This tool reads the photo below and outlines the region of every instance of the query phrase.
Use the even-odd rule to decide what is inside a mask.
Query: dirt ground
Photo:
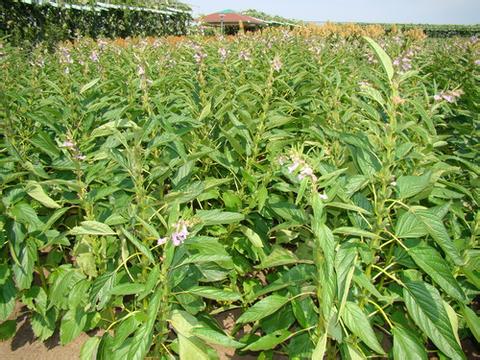
[[[26,315],[23,311],[21,304],[17,303],[15,310],[10,319],[17,319],[17,332],[14,337],[6,341],[0,341],[0,359],[5,360],[60,360],[75,360],[79,359],[80,350],[83,344],[89,337],[87,334],[82,334],[71,343],[66,346],[59,345],[59,336],[58,332],[44,343],[36,340]]]
[[[83,333],[73,341],[65,346],[61,346],[59,342],[59,335],[58,331],[49,339],[45,343],[36,340],[26,315],[22,309],[21,304],[17,304],[15,311],[10,318],[17,320],[17,332],[13,338],[6,341],[0,341],[0,360],[75,360],[79,359],[80,350],[83,344],[90,336]],[[227,349],[219,346],[215,346],[221,360],[255,360],[256,356],[245,355],[243,356],[235,355],[233,349]],[[234,312],[222,314],[216,317],[220,324],[227,330],[234,326],[235,318],[240,315]]]

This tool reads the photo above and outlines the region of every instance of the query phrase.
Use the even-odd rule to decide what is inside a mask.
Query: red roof
[[[200,22],[211,23],[222,23],[222,14],[223,16],[223,23],[238,23],[241,21],[246,24],[250,23],[251,24],[264,24],[264,21],[248,16],[236,13],[224,13],[226,14],[218,13],[212,13],[214,14],[207,15],[199,19]]]

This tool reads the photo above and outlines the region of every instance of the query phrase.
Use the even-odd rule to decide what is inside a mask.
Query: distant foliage
[[[94,38],[103,37],[114,38],[118,37],[174,35],[186,34],[191,16],[189,12],[172,12],[164,14],[144,11],[139,11],[124,9],[105,9],[99,10],[94,7],[95,1],[87,4],[92,6],[90,10],[82,10],[60,6],[56,7],[48,5],[29,4],[13,0],[3,0],[0,4],[0,36],[7,36],[9,41],[15,44],[47,42],[52,44],[59,41],[70,40],[78,36],[86,36]]]

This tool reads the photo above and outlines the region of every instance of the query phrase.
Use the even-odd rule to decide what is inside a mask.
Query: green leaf
[[[361,207],[352,204],[336,202],[329,202],[324,205],[327,207],[332,207],[337,208],[354,211],[363,214],[367,215],[371,215],[371,212]]]
[[[273,267],[297,263],[299,260],[291,251],[280,246],[274,246],[273,250],[268,256],[264,258],[258,266],[255,267],[258,269],[265,269]]]
[[[116,235],[116,232],[107,225],[96,221],[83,221],[80,226],[77,226],[70,230],[70,235],[96,235],[100,236],[105,235]]]
[[[96,85],[100,80],[100,78],[96,78],[83,86],[82,87],[79,92],[81,94],[82,94],[88,90]]]
[[[34,232],[32,231],[43,229],[45,225],[39,218],[35,210],[27,203],[22,202],[16,204],[10,211],[11,216],[18,222],[26,226],[29,232]]]
[[[120,228],[123,233],[127,238],[141,253],[147,257],[150,262],[151,263],[155,263],[155,260],[150,250],[145,244],[141,242],[132,234],[124,228]]]
[[[465,359],[464,354],[461,348],[457,342],[447,313],[443,305],[443,301],[437,290],[432,286],[422,282],[416,282],[410,281],[406,283],[406,287],[403,292],[405,303],[409,314],[415,323],[432,341],[445,355],[452,359]]]
[[[113,295],[123,296],[126,295],[133,295],[141,293],[145,290],[145,286],[144,284],[134,283],[125,283],[116,286],[110,290],[110,294]]]
[[[151,293],[150,292],[154,289],[154,288],[158,282],[158,281],[160,277],[160,269],[159,265],[155,265],[150,272],[146,281],[144,290],[138,296],[138,300],[141,300]]]
[[[161,302],[162,296],[162,287],[158,287],[154,294],[151,296],[147,312],[147,319],[146,323],[139,328],[136,332],[132,340],[132,342],[128,352],[128,360],[143,360],[147,354],[151,346],[153,338],[153,332]]]
[[[193,335],[193,329],[200,327],[200,324],[196,318],[190,314],[184,311],[174,310],[171,314],[169,320],[178,336],[179,344],[179,351],[180,359],[185,360],[211,360],[206,350],[210,348],[199,338]]]
[[[384,68],[386,73],[389,80],[390,81],[392,80],[394,73],[392,62],[390,58],[386,52],[372,39],[368,37],[365,36],[364,38],[370,45],[374,50],[381,62]]]
[[[47,312],[45,316],[39,313],[35,313],[30,320],[33,332],[40,341],[44,341],[52,336],[54,332],[55,328],[55,323],[57,319],[57,312],[54,307]]]
[[[367,358],[366,357],[350,344],[346,342],[344,342],[341,346],[341,351],[342,357],[341,355],[342,360],[364,360]]]
[[[116,276],[116,272],[112,271],[103,274],[96,278],[93,283],[90,292],[90,297],[89,301],[95,306],[97,310],[102,310],[111,298],[110,291],[113,287],[115,283]]]
[[[200,115],[198,120],[201,121],[205,120],[210,114],[211,112],[211,103],[207,103],[202,110],[201,114]]]
[[[391,329],[393,337],[393,356],[395,360],[413,359],[426,360],[428,359],[428,356],[424,346],[419,340],[420,338],[414,333],[410,330],[403,327],[399,325],[397,325]]]
[[[360,229],[353,227],[338,227],[340,228],[336,228],[333,232],[335,234],[341,234],[355,236],[371,238],[377,238],[380,236],[379,235]]]
[[[338,310],[338,315],[341,316],[343,312],[346,302],[354,272],[355,268],[356,254],[356,249],[351,243],[345,243],[337,250],[335,258],[335,270],[337,277],[337,297],[340,302]]]
[[[34,199],[41,203],[43,205],[48,208],[61,208],[61,206],[50,197],[47,195],[43,189],[40,184],[35,181],[28,181],[25,189],[26,193]]]
[[[432,173],[428,172],[421,176],[400,176],[397,180],[398,198],[405,199],[416,195],[421,192],[428,187],[430,183],[431,174]]]
[[[205,226],[226,224],[230,224],[237,223],[244,220],[244,215],[239,213],[223,211],[217,209],[215,210],[199,210],[196,212],[196,216],[199,217],[202,222]]]
[[[218,301],[236,301],[241,299],[241,295],[239,293],[229,290],[224,290],[213,287],[207,286],[195,286],[185,291],[191,294]]]
[[[466,323],[474,336],[478,343],[480,343],[480,318],[476,315],[474,311],[467,306],[462,306],[462,312]]]
[[[95,337],[91,337],[84,342],[80,351],[80,360],[94,360],[96,359],[96,355],[99,343],[100,343],[100,338],[96,336]]]
[[[452,260],[457,265],[463,265],[464,262],[457,249],[453,243],[440,217],[431,211],[432,209],[427,210],[423,209],[413,209],[409,212],[402,214],[396,226],[396,235],[400,238],[415,238],[429,234],[442,249]]]
[[[237,349],[245,346],[246,345],[233,339],[224,334],[214,330],[208,328],[202,327],[195,327],[191,330],[192,334],[210,344],[214,344],[229,348],[233,348]]]
[[[61,322],[60,329],[60,340],[62,345],[66,345],[78,337],[84,328],[86,323],[87,317],[85,312],[79,308],[76,309],[68,310],[63,317]]]
[[[326,351],[327,343],[327,333],[322,333],[324,334],[318,338],[317,344],[313,352],[312,356],[312,360],[323,360]]]
[[[278,345],[285,341],[290,335],[290,331],[284,329],[282,330],[278,330],[270,334],[264,336],[252,343],[247,346],[242,350],[246,351],[258,351],[274,349]]]
[[[34,241],[28,240],[21,249],[18,255],[19,264],[15,263],[13,264],[12,268],[14,275],[15,282],[19,290],[29,289],[33,279],[34,266],[37,259],[37,250],[36,245]]]
[[[239,227],[241,228],[240,229],[245,236],[250,240],[254,247],[261,248],[263,248],[263,243],[259,235],[251,229],[243,225]]]
[[[434,248],[424,244],[419,244],[408,249],[408,252],[418,266],[427,274],[448,294],[455,299],[461,302],[466,302],[466,297],[462,289],[455,278],[453,277],[452,272],[448,264]]]
[[[274,313],[282,307],[289,302],[289,298],[275,294],[267,297],[258,302],[251,307],[238,318],[237,323],[242,323],[253,322],[259,320],[268,316]]]
[[[30,141],[34,146],[42,151],[48,155],[54,160],[56,158],[60,155],[60,152],[58,148],[47,133],[42,131],[38,131],[30,140]]]
[[[118,349],[132,333],[135,332],[138,327],[139,323],[135,318],[134,314],[130,313],[127,318],[123,320],[119,326],[115,328],[115,335],[113,339],[112,345],[112,349]]]
[[[14,335],[16,331],[16,320],[8,320],[0,324],[0,341],[4,341],[9,339],[14,336]]]
[[[85,276],[77,269],[73,269],[68,265],[63,265],[57,268],[49,277],[49,281],[54,281],[50,288],[49,295],[49,307],[55,306],[62,309],[68,309],[68,298],[72,289],[76,283],[85,278]]]
[[[369,347],[373,350],[378,354],[383,354],[385,353],[376,336],[371,325],[367,316],[357,304],[350,301],[346,301],[345,308],[342,318],[345,325]]]

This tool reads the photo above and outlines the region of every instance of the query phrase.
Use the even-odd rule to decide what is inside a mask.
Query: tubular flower
[[[277,72],[279,72],[281,69],[283,65],[280,58],[277,55],[272,61],[272,68]]]
[[[182,244],[187,238],[189,234],[188,227],[188,223],[183,220],[179,220],[174,226],[174,232],[170,235],[170,239],[169,237],[158,238],[157,243],[159,245],[163,245],[167,243],[169,239],[172,241],[173,246],[178,246]]]

